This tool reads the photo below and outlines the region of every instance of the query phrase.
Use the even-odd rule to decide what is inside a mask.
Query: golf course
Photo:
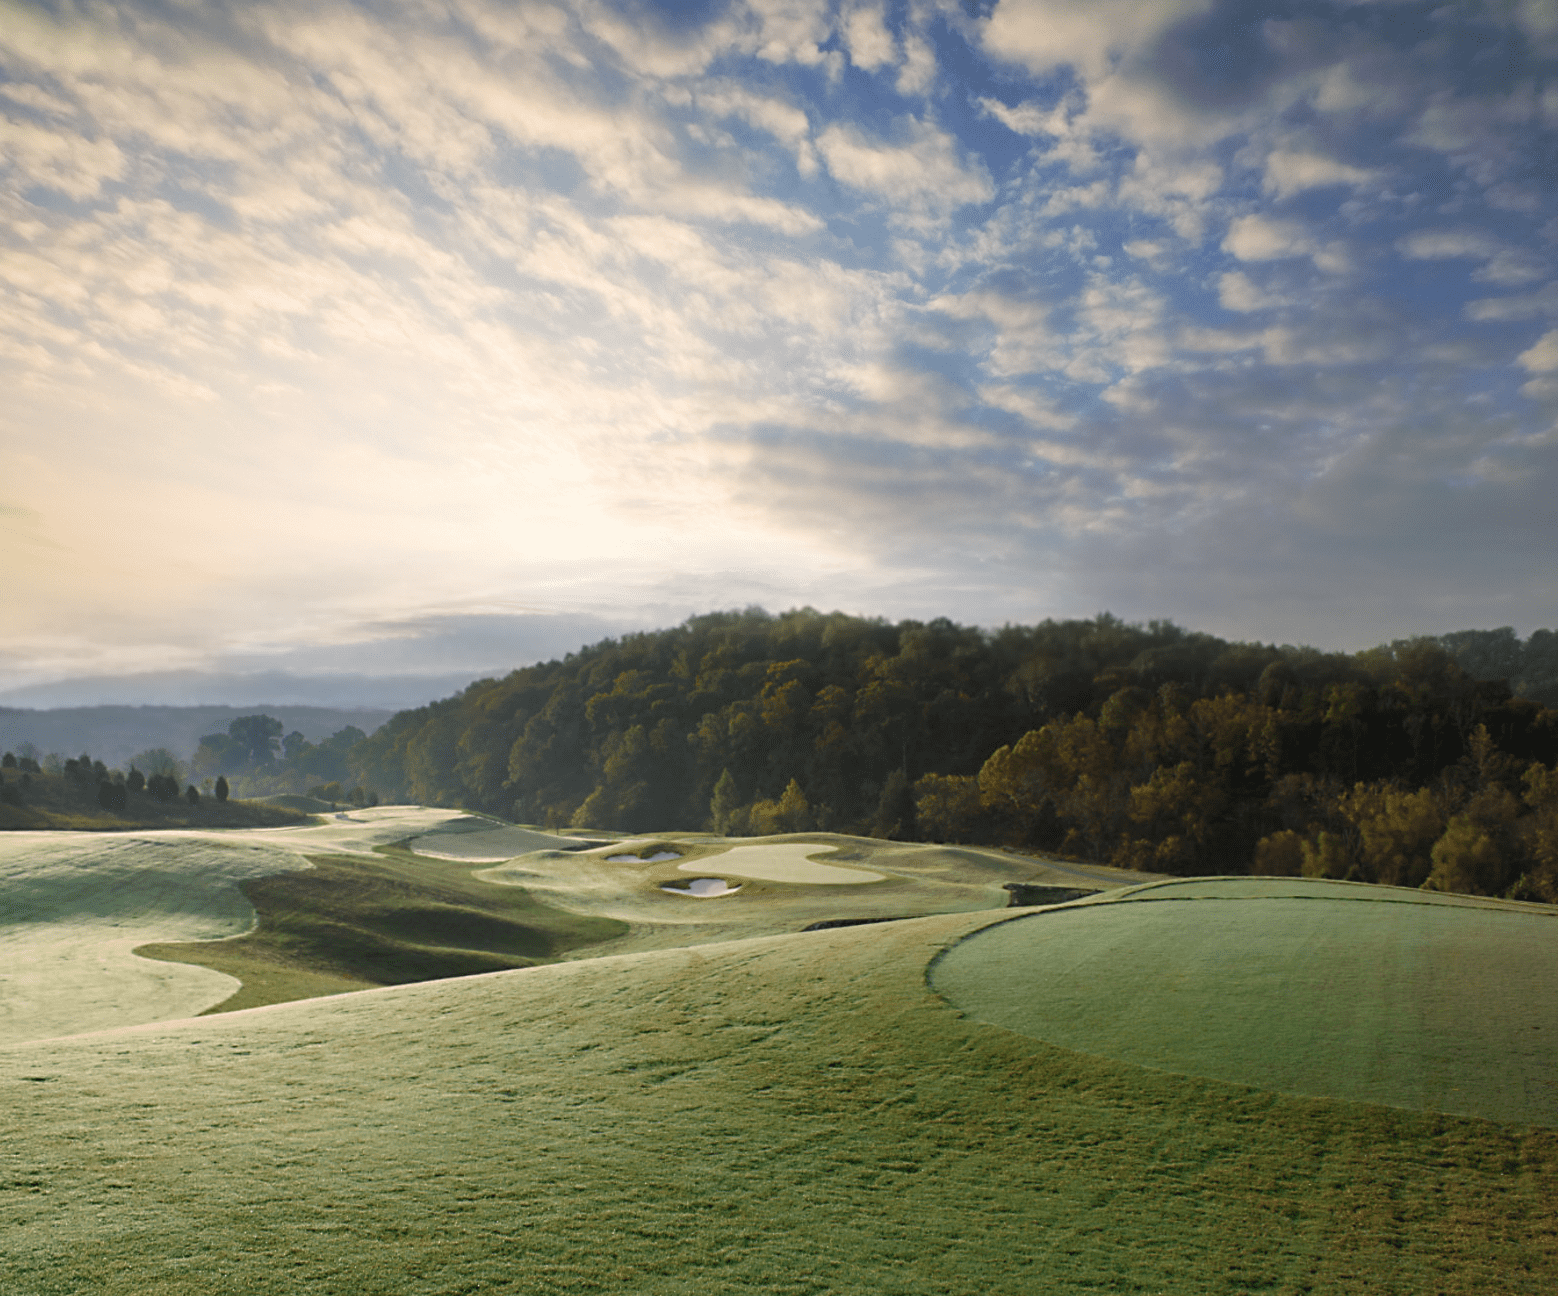
[[[0,1087],[9,1117],[0,1170],[0,1290],[10,1293],[662,1293],[1551,1292],[1558,1271],[1558,911],[1541,905],[1301,878],[1172,879],[969,846],[919,845],[818,832],[740,839],[701,833],[545,832],[470,814],[402,806],[356,811],[301,827],[210,832],[7,833],[0,847]],[[1092,893],[1062,905],[1007,907],[1012,884]]]

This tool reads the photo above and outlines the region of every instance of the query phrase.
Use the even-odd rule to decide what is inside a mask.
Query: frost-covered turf
[[[123,832],[16,831],[0,834],[0,1042],[67,1034],[192,1015],[228,998],[239,987],[233,978],[200,966],[152,961],[131,954],[136,947],[152,941],[205,941],[237,935],[251,926],[255,913],[238,888],[239,881],[309,866],[303,855],[327,851],[371,852],[373,845],[401,838],[454,816],[450,811],[397,807],[357,812],[321,825],[270,829],[150,830]]]
[[[1221,879],[1153,885],[1026,917],[987,929],[951,950],[933,970],[934,988],[975,1018],[1057,1045],[1137,1064],[1281,1091],[1533,1124],[1558,1125],[1558,909],[1379,887],[1288,879]]]
[[[965,914],[610,958],[384,990],[0,1050],[0,1100],[8,1117],[0,1189],[0,1288],[10,1296],[195,1296],[199,1294],[653,1293],[657,1296],[835,1293],[911,1296],[1119,1293],[1549,1293],[1558,1287],[1558,1136],[1551,1132],[1334,1101],[1283,1097],[1076,1054],[965,1018],[926,988],[926,964],[939,950],[999,915]]]

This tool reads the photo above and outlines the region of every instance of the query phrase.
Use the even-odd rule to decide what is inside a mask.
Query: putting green
[[[1510,1122],[1558,1126],[1558,921],[1536,907],[1314,881],[1231,879],[1142,887],[1110,899],[1044,911],[982,930],[948,951],[931,970],[933,988],[972,1017],[1065,1048],[1164,1070],[1300,1095],[1338,1098]]]
[[[544,849],[569,849],[578,845],[575,839],[513,825],[500,825],[484,820],[465,818],[442,825],[432,833],[414,838],[408,843],[414,853],[438,859],[468,861],[474,863],[498,863],[531,852]]]

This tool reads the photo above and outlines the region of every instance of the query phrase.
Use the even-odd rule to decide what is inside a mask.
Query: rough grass
[[[255,929],[236,939],[180,944],[154,943],[136,949],[144,958],[198,964],[240,979],[243,988],[207,1012],[224,1012],[305,997],[532,966],[571,950],[622,935],[626,923],[571,913],[536,901],[523,890],[475,879],[469,865],[416,856],[402,849],[382,848],[374,855],[309,855],[310,869],[249,879],[239,885],[258,916]]]
[[[1284,1097],[1078,1054],[963,1017],[925,987],[925,966],[940,949],[999,915],[966,914],[554,965],[489,977],[420,984],[0,1052],[0,1095],[9,1117],[0,1200],[0,1286],[11,1296],[307,1292],[361,1294],[652,1292],[659,1296],[1002,1293],[1547,1293],[1558,1287],[1558,1140],[1552,1132],[1338,1101]]]

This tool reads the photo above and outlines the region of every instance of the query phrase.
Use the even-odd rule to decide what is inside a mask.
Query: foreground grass
[[[415,985],[0,1052],[0,1095],[11,1117],[0,1197],[0,1286],[15,1296],[307,1292],[357,1294],[652,1292],[666,1294],[866,1292],[914,1296],[949,1293],[1550,1292],[1558,1283],[1558,1140],[1551,1131],[1269,1093],[1088,1057],[965,1018],[925,987],[926,963],[948,944],[999,915],[956,915],[569,963],[488,977]]]
[[[627,929],[624,922],[570,913],[537,901],[522,889],[473,878],[470,865],[415,856],[400,848],[381,848],[373,855],[308,855],[311,868],[245,880],[239,886],[258,916],[255,928],[240,938],[189,943],[152,943],[136,948],[144,958],[200,965],[240,979],[243,988],[208,1012],[224,1012],[320,995],[532,966],[572,949],[615,938]]]

